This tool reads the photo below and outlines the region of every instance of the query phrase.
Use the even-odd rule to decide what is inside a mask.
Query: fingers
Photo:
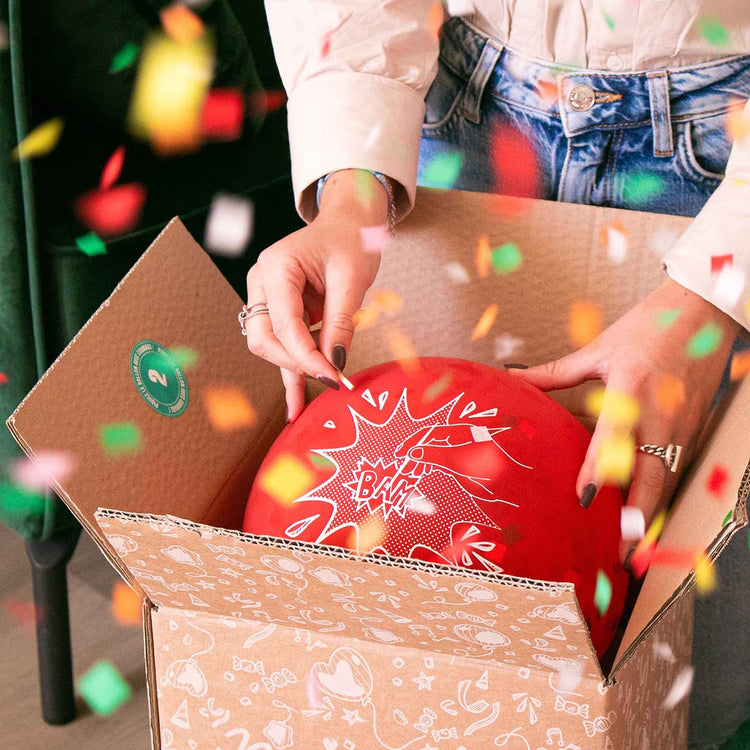
[[[285,387],[287,412],[287,421],[292,424],[302,413],[305,407],[305,383],[304,376],[295,372],[282,368],[281,371],[281,376]]]
[[[328,273],[320,339],[321,350],[337,369],[343,370],[354,333],[353,317],[361,305],[366,289],[360,288],[351,274],[331,267]]]
[[[561,358],[541,365],[524,369],[518,369],[514,368],[505,370],[514,377],[522,379],[545,391],[571,387],[578,385],[588,380],[604,377],[600,367],[601,360],[595,347],[588,346]]]

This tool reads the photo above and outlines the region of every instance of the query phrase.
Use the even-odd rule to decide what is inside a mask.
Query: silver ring
[[[245,321],[248,319],[258,315],[270,315],[270,312],[266,302],[262,302],[251,305],[244,305],[238,315],[238,320],[241,327],[241,332],[243,336],[247,336],[247,331],[245,329]]]
[[[660,446],[649,444],[639,445],[637,449],[641,452],[662,458],[668,469],[672,472],[676,472],[683,447],[675,444],[669,444],[666,446]]]

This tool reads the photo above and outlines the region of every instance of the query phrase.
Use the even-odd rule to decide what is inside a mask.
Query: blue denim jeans
[[[442,28],[438,74],[426,98],[426,115],[421,138],[418,184],[428,187],[448,187],[688,216],[695,216],[722,180],[731,148],[725,125],[729,102],[750,99],[750,56],[728,58],[685,68],[626,73],[567,68],[528,58],[477,31],[463,19],[452,18]],[[693,663],[696,670],[691,699],[689,742],[692,749],[723,741],[750,715],[750,565],[746,532],[738,533],[720,558],[716,567],[720,584],[715,594],[696,600]],[[498,155],[504,144],[514,157]]]

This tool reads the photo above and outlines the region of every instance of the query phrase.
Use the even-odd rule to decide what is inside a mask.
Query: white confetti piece
[[[15,483],[29,490],[41,492],[50,486],[52,481],[62,482],[70,475],[75,466],[73,455],[67,452],[43,451],[36,455],[35,461],[25,458],[15,460],[10,463],[10,475]]]
[[[669,644],[663,641],[655,640],[652,645],[653,651],[656,656],[670,663],[674,663],[676,659]]]
[[[475,11],[473,0],[446,0],[446,6],[448,14],[452,16],[459,16],[471,14]]]
[[[621,534],[623,539],[628,540],[641,540],[645,534],[645,520],[642,512],[638,507],[623,506],[621,513]]]
[[[204,235],[204,243],[207,250],[216,254],[234,257],[241,255],[252,237],[254,220],[254,205],[249,199],[226,194],[217,194],[212,201]]]
[[[510,334],[502,334],[494,339],[494,356],[496,360],[506,360],[517,352],[523,344],[523,340]]]
[[[610,262],[616,265],[620,265],[625,262],[628,248],[628,239],[626,234],[615,227],[609,226],[607,229],[607,256]]]
[[[667,696],[664,701],[663,706],[668,709],[672,709],[682,700],[688,695],[691,689],[694,675],[694,669],[690,666],[686,666],[678,673]]]
[[[456,283],[469,283],[470,279],[467,271],[463,265],[457,262],[452,262],[447,264],[443,267],[450,280]]]
[[[360,235],[362,246],[362,250],[367,253],[382,253],[385,248],[391,240],[391,235],[386,225],[381,225],[370,227],[364,227],[360,229]]]
[[[556,690],[563,692],[574,692],[581,680],[581,676],[580,671],[568,668],[563,668],[558,671],[558,684]]]
[[[674,230],[663,227],[658,227],[651,235],[649,239],[649,249],[660,258],[664,256],[673,247],[680,235]]]
[[[492,440],[492,438],[488,428],[482,425],[470,425],[470,429],[473,441],[478,443],[479,442],[487,442]]]
[[[422,495],[416,494],[412,494],[408,499],[406,503],[406,508],[423,515],[430,515],[435,513],[436,509],[432,502],[429,499]]]
[[[740,268],[729,265],[724,265],[717,275],[710,292],[711,300],[716,302],[719,306],[734,307],[741,298],[746,282],[745,272]]]

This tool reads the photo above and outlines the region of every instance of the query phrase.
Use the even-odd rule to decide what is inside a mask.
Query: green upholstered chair
[[[285,110],[269,113],[261,124],[247,121],[242,139],[207,146],[194,154],[169,159],[156,157],[146,144],[131,141],[123,129],[136,67],[110,73],[110,61],[127,43],[138,45],[159,25],[159,0],[70,0],[64,4],[56,0],[0,0],[0,351],[0,418],[4,420],[171,218],[177,214],[200,242],[210,202],[217,191],[248,196],[255,204],[255,232],[246,253],[240,257],[215,257],[216,263],[244,299],[246,271],[263,248],[302,225],[293,208]],[[43,718],[50,724],[68,723],[75,717],[66,579],[66,568],[82,529],[54,493],[20,505],[9,476],[9,463],[22,455],[5,426],[0,431],[0,520],[25,537],[34,583]],[[217,60],[214,85],[239,87],[245,91],[281,89],[261,0],[215,0],[199,11],[216,40]],[[148,198],[137,228],[108,242],[106,255],[88,256],[78,249],[74,240],[89,231],[75,220],[72,205],[76,197],[96,186],[107,158],[120,145],[127,146],[122,182],[139,181],[147,188]],[[63,136],[53,152],[42,158],[19,162],[11,159],[11,150],[34,126],[55,115],[65,118]]]

